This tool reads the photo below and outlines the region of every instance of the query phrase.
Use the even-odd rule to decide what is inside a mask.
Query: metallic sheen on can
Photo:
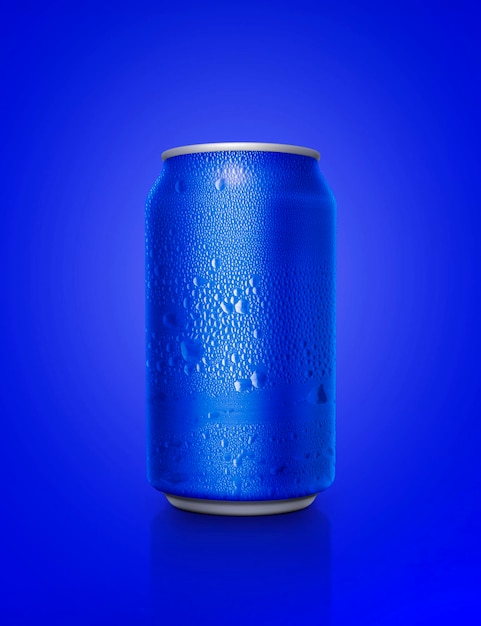
[[[229,501],[256,501],[287,500],[317,494],[332,485],[335,463],[335,349],[336,203],[314,156],[276,148],[271,151],[268,144],[237,144],[225,144],[201,151],[171,151],[146,201],[145,220],[147,424],[147,468],[149,483],[162,492],[184,498]]]

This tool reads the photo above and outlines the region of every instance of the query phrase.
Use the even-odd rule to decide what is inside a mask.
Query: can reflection
[[[265,517],[231,518],[198,515],[165,507],[153,520],[151,527],[152,607],[155,625],[169,623],[168,612],[178,624],[202,623],[217,624],[316,624],[324,626],[331,623],[331,571],[330,524],[326,516],[314,506],[299,513]]]

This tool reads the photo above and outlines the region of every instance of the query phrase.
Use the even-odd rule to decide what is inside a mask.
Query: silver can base
[[[296,498],[282,500],[248,501],[233,501],[211,500],[183,497],[164,493],[170,504],[179,509],[191,512],[213,515],[236,516],[251,516],[272,515],[292,512],[304,509],[312,504],[317,494]]]

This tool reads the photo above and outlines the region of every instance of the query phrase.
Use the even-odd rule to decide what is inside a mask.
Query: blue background
[[[3,4],[1,27],[2,90],[1,187],[2,374],[1,615],[4,624],[262,624],[479,624],[481,619],[480,319],[479,290],[480,131],[479,34],[475,12],[467,2],[397,5],[299,2],[273,11],[249,3],[185,5],[172,12],[139,1],[130,5],[56,2]],[[204,517],[175,511],[145,482],[145,446],[143,204],[161,168],[160,151],[187,143],[237,140],[295,143],[320,150],[322,170],[338,201],[338,458],[336,482],[308,510],[293,515],[245,520]]]

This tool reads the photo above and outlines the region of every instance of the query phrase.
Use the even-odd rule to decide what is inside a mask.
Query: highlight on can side
[[[183,510],[225,515],[261,515],[294,511],[310,506],[317,494],[332,485],[335,469],[335,302],[336,284],[336,201],[319,168],[319,152],[309,148],[275,143],[231,142],[192,145],[169,149],[162,154],[163,167],[146,200],[145,215],[146,374],[147,382],[147,473],[150,484],[165,494],[170,503]]]

